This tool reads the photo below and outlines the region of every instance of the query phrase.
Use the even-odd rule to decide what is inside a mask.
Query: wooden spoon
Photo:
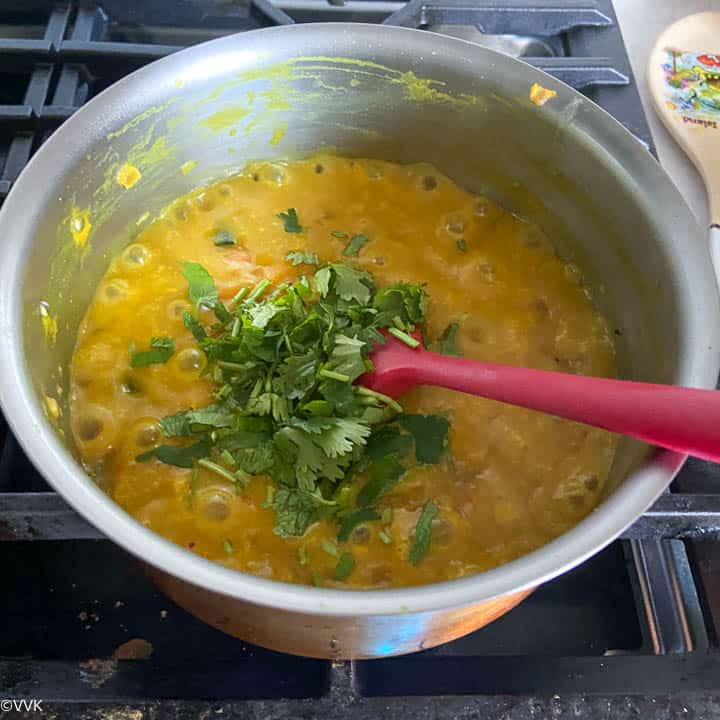
[[[576,375],[480,362],[437,354],[426,350],[419,344],[414,348],[393,337],[388,337],[386,344],[376,346],[371,355],[375,370],[359,378],[358,382],[371,390],[396,398],[416,386],[425,385],[438,386],[540,411],[626,435],[656,445],[716,462],[720,461],[720,391],[687,388]]]
[[[708,196],[711,222],[710,229],[710,250],[716,272],[720,275],[720,12],[704,12],[683,18],[666,29],[659,37],[650,55],[647,77],[655,109],[668,130],[696,166],[705,183]]]

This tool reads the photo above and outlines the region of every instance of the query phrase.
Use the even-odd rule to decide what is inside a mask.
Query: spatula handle
[[[478,362],[426,352],[417,354],[412,373],[416,384],[435,385],[544,412],[630,436],[646,442],[716,462],[720,462],[720,391],[696,389],[583,376]]]

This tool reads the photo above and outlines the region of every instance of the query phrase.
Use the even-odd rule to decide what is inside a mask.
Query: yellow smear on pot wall
[[[83,248],[86,244],[93,226],[90,219],[90,211],[87,209],[81,209],[73,205],[70,210],[69,225],[70,231],[74,244],[79,248]]]
[[[117,173],[116,178],[117,183],[126,189],[132,188],[142,176],[139,170],[135,166],[128,163],[125,163]]]

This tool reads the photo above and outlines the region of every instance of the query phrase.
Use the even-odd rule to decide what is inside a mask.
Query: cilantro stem
[[[399,340],[403,342],[410,347],[414,349],[420,345],[420,342],[408,334],[394,327],[388,327],[388,333],[392,335]]]
[[[363,406],[380,407],[381,403],[377,398],[371,397],[361,397],[358,402]]]
[[[231,467],[235,467],[237,463],[231,453],[227,450],[223,450],[221,454],[222,459],[227,465]]]
[[[240,289],[230,301],[230,305],[234,305],[240,302],[248,291],[248,287],[246,286]]]
[[[200,466],[235,484],[236,478],[232,473],[216,463],[205,458],[201,458],[198,462]]]
[[[349,382],[350,378],[348,375],[330,370],[322,369],[318,372],[318,376],[343,382]]]
[[[360,395],[377,399],[384,403],[400,414],[403,410],[402,406],[397,401],[386,395],[362,386],[356,386],[355,391]]]
[[[270,284],[270,282],[267,278],[263,278],[262,280],[258,282],[250,293],[247,298],[247,302],[255,301],[265,290]]]
[[[232,371],[237,372],[243,372],[247,370],[245,366],[241,364],[228,361],[218,360],[216,363],[218,367],[223,369]]]

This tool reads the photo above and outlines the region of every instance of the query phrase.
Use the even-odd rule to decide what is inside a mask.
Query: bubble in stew
[[[282,581],[330,587],[371,589],[432,583],[482,572],[534,550],[576,525],[600,500],[617,443],[613,434],[534,412],[436,388],[421,387],[396,400],[367,391],[356,382],[370,367],[371,346],[390,330],[405,343],[421,336],[429,349],[452,356],[610,377],[616,373],[612,338],[575,266],[563,262],[542,230],[507,211],[488,198],[469,193],[428,164],[406,165],[323,156],[302,161],[253,163],[234,177],[198,189],[167,207],[110,264],[82,321],[71,366],[71,425],[84,465],[118,504],[151,529],[195,553],[234,569]]]

